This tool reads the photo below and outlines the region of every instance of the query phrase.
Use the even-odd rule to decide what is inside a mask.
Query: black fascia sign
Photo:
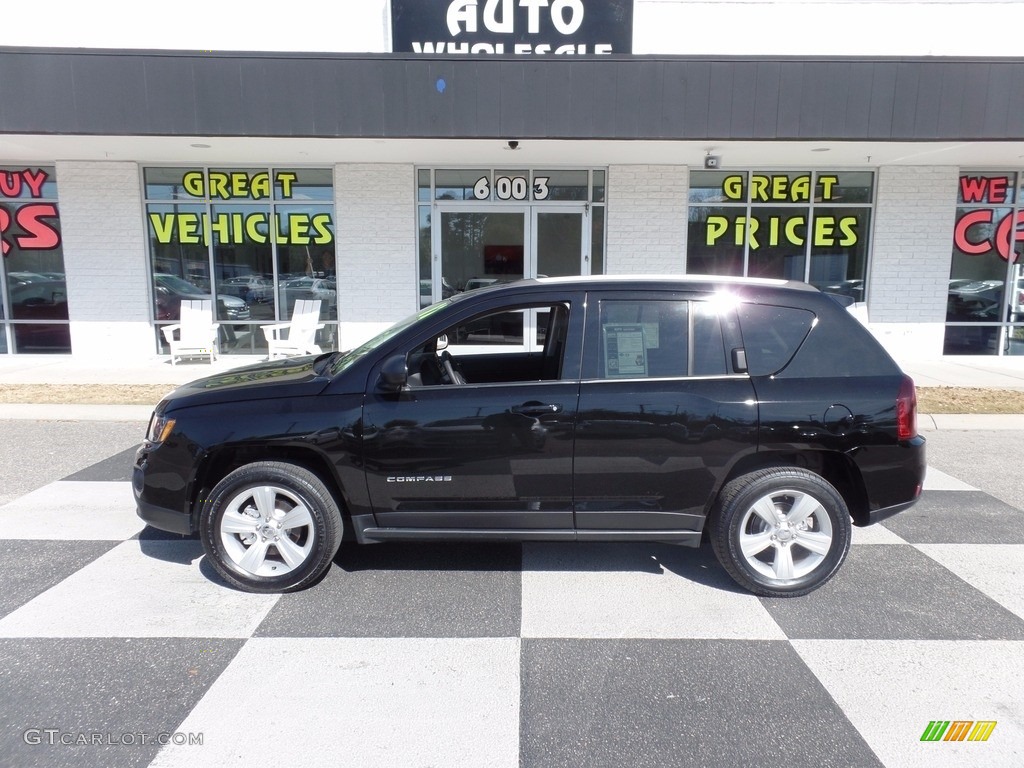
[[[392,51],[439,55],[591,55],[628,54],[632,52],[633,0],[391,0]]]

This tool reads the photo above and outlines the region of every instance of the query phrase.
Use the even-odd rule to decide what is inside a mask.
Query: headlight
[[[154,413],[150,421],[146,439],[152,443],[162,443],[171,433],[175,424],[175,419]]]

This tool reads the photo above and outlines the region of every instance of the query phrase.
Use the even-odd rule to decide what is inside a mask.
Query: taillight
[[[897,434],[899,440],[908,440],[917,436],[917,403],[916,390],[913,380],[908,376],[904,376],[899,392],[896,405],[897,423]]]

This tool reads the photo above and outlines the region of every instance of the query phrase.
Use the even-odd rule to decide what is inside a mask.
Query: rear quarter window
[[[750,375],[767,375],[777,372],[786,366],[809,333],[815,320],[815,314],[808,310],[780,306],[744,303],[739,306],[738,311],[744,348],[746,352],[748,371]]]

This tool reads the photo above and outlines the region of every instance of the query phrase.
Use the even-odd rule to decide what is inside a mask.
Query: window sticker
[[[607,378],[629,378],[646,377],[648,373],[645,337],[645,323],[631,323],[629,324],[607,325],[603,327],[604,345],[606,366],[605,373]]]

